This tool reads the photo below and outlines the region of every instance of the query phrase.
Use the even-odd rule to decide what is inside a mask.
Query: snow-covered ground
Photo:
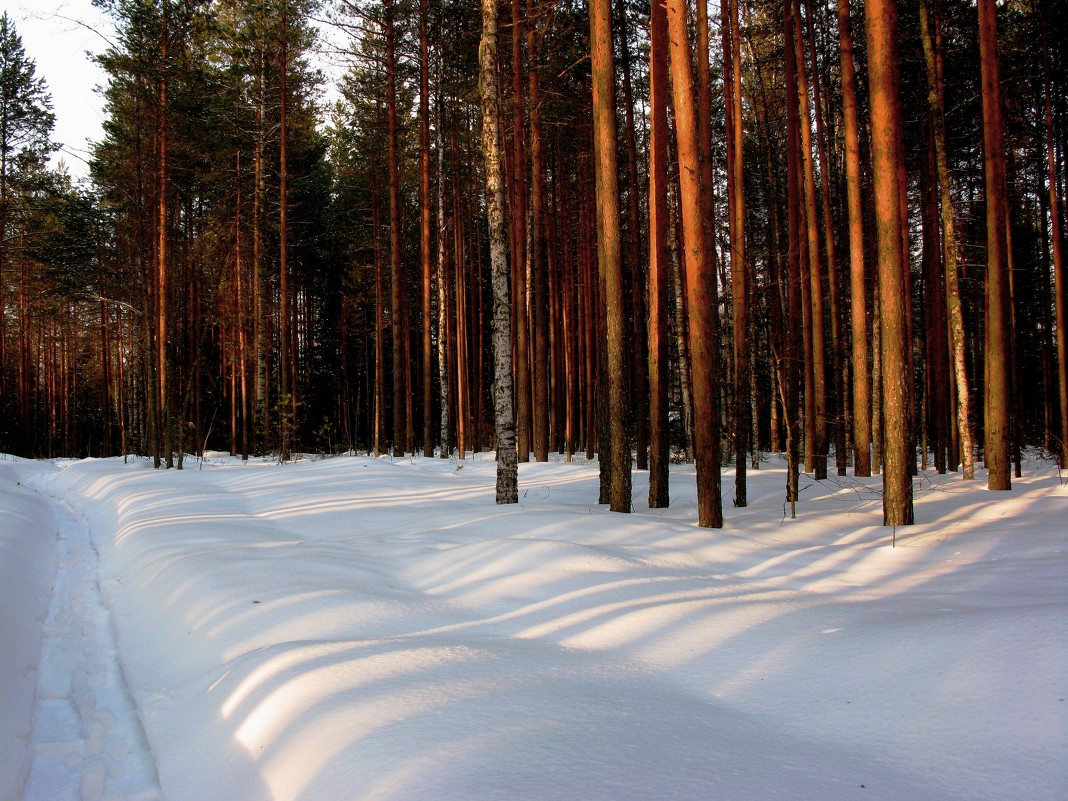
[[[0,459],[0,801],[234,801],[716,799],[937,799],[1064,800],[1068,794],[1068,493],[1052,463],[1034,460],[1009,493],[988,493],[983,482],[925,473],[916,483],[918,525],[893,531],[880,527],[879,479],[804,479],[797,520],[783,519],[784,470],[776,459],[749,477],[749,508],[731,509],[733,473],[724,472],[728,526],[718,531],[697,528],[692,467],[673,471],[671,509],[646,508],[647,475],[635,472],[635,514],[618,516],[597,505],[597,465],[554,463],[521,465],[520,505],[493,505],[494,463],[484,455],[470,460],[340,458],[279,466],[217,457],[183,471],[154,471],[145,461],[95,460],[53,463]]]

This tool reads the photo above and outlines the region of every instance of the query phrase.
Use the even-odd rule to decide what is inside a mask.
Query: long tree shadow
[[[158,629],[156,652],[133,660],[151,722],[187,698],[220,753],[243,752],[241,774],[255,774],[274,799],[456,797],[567,798],[738,797],[844,798],[862,784],[884,787],[883,798],[959,798],[934,770],[908,763],[927,747],[950,763],[967,761],[980,746],[992,752],[975,786],[1028,750],[1047,755],[1064,737],[1037,748],[1031,736],[1009,750],[995,734],[954,732],[954,720],[993,692],[1014,692],[1004,671],[1024,676],[1029,691],[1054,685],[1064,645],[1063,603],[1033,617],[1045,629],[1045,648],[1031,632],[1015,632],[1004,601],[961,610],[961,600],[992,596],[1026,570],[1040,582],[1058,580],[1057,566],[1041,571],[1042,548],[1021,562],[999,534],[1005,526],[1063,514],[1063,504],[1038,481],[1010,496],[928,497],[918,502],[942,518],[894,538],[851,495],[829,487],[820,498],[822,513],[789,526],[768,510],[775,502],[769,490],[720,533],[695,528],[685,507],[621,517],[581,502],[581,495],[540,468],[531,472],[548,491],[529,495],[523,509],[489,509],[491,464],[457,474],[340,460],[271,473],[234,470],[160,488],[152,473],[70,482],[115,518],[112,566],[130,571],[114,594],[133,629]],[[211,757],[173,733],[164,744],[208,760],[200,779],[173,778],[183,790],[210,785]],[[973,662],[1008,665],[974,687]],[[990,636],[977,637],[961,615],[982,615]],[[157,602],[151,610],[136,605],[148,596]],[[944,663],[947,641],[956,657]]]

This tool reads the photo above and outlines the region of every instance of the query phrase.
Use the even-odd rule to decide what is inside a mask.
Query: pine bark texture
[[[605,312],[606,362],[604,370],[607,391],[608,437],[607,493],[611,511],[631,512],[631,451],[628,432],[626,329],[624,318],[623,286],[614,86],[615,75],[612,36],[611,0],[590,0],[590,13],[592,86],[597,222],[597,255],[601,286],[605,294],[602,302]]]
[[[898,126],[899,86],[897,52],[897,9],[895,0],[868,0],[865,8],[868,44],[876,240],[878,267],[881,336],[880,354],[883,380],[884,467],[883,474],[883,524],[889,526],[913,524],[913,500],[908,427],[910,383],[907,370],[908,322],[904,301],[907,296],[905,255],[902,250],[902,227],[899,173],[904,168],[897,145],[903,133]]]
[[[669,504],[669,456],[668,401],[669,368],[668,355],[668,309],[671,269],[668,239],[668,102],[668,37],[666,7],[658,2],[650,5],[650,73],[649,212],[649,309],[648,332],[650,439],[649,478],[649,508],[666,508]]]
[[[679,180],[681,197],[680,214],[683,230],[683,268],[687,305],[694,420],[695,459],[697,472],[698,524],[703,527],[720,528],[723,524],[720,469],[720,409],[715,378],[718,374],[718,303],[715,274],[705,236],[706,202],[700,182],[698,134],[690,50],[686,21],[686,5],[684,0],[669,0],[667,4],[670,38],[670,64],[676,124]]]
[[[861,179],[861,162],[857,105],[857,87],[849,6],[849,0],[838,0],[839,46],[842,83],[843,122],[849,238],[852,351],[853,466],[855,477],[871,476],[871,417],[870,373],[864,228]]]
[[[741,65],[738,0],[729,0],[725,3],[724,62],[725,101],[727,108],[728,195],[731,287],[732,291],[734,379],[733,383],[734,449],[736,474],[734,506],[747,507],[746,476],[746,458],[750,444],[750,387],[747,296],[748,288],[745,240],[745,209]]]
[[[807,248],[802,255],[802,264],[807,264],[811,354],[806,351],[806,371],[812,369],[811,398],[806,397],[806,463],[818,481],[827,478],[827,405],[825,339],[821,264],[812,134],[812,120],[809,99],[809,85],[806,69],[799,0],[795,0],[793,13],[794,29],[794,47],[800,104],[801,159],[803,175],[804,213]]]
[[[1011,488],[1010,452],[1011,428],[1011,396],[1010,379],[1012,364],[1010,341],[1011,298],[1009,288],[1008,253],[1006,236],[1007,206],[1003,126],[997,48],[996,6],[994,0],[978,0],[980,58],[982,93],[985,192],[986,198],[986,269],[985,426],[984,449],[988,471],[988,489],[1007,490]]]
[[[974,479],[974,436],[971,418],[971,392],[968,384],[966,338],[963,306],[960,289],[960,271],[954,206],[946,145],[945,110],[941,63],[940,32],[936,19],[932,24],[929,0],[921,0],[919,7],[920,30],[928,85],[927,97],[931,120],[939,194],[939,204],[942,228],[943,260],[948,337],[956,397],[955,412],[959,444],[958,450],[949,454],[952,462],[949,467],[955,470],[959,460],[963,479]]]

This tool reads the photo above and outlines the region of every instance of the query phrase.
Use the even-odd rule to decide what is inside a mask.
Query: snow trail
[[[154,763],[119,663],[110,614],[102,599],[98,582],[99,563],[85,516],[61,500],[49,498],[58,524],[58,568],[43,630],[32,734],[33,760],[21,801],[163,801]]]

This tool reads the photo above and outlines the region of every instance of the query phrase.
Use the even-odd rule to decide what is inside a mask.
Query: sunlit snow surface
[[[673,467],[670,509],[647,509],[647,473],[634,473],[635,513],[625,517],[598,505],[596,464],[522,464],[519,506],[493,505],[494,462],[484,455],[466,460],[341,458],[281,465],[217,456],[181,471],[155,471],[145,461],[96,460],[50,464],[0,459],[0,633],[0,800],[268,801],[706,799],[1016,799],[1064,801],[1068,792],[1068,492],[1050,461],[1033,460],[1008,494],[931,472],[916,480],[916,526],[892,530],[880,527],[879,479],[803,480],[797,520],[783,518],[784,470],[776,458],[749,476],[749,508],[732,509],[733,471],[723,472],[727,527],[718,531],[697,528],[692,466]],[[46,742],[50,684],[65,671],[50,648],[79,676],[55,691],[77,731],[62,747]],[[74,571],[85,566],[99,579],[99,601],[57,600],[68,584],[87,593],[97,585]],[[85,615],[80,646],[50,617]],[[123,713],[120,698],[128,688],[134,706]]]

